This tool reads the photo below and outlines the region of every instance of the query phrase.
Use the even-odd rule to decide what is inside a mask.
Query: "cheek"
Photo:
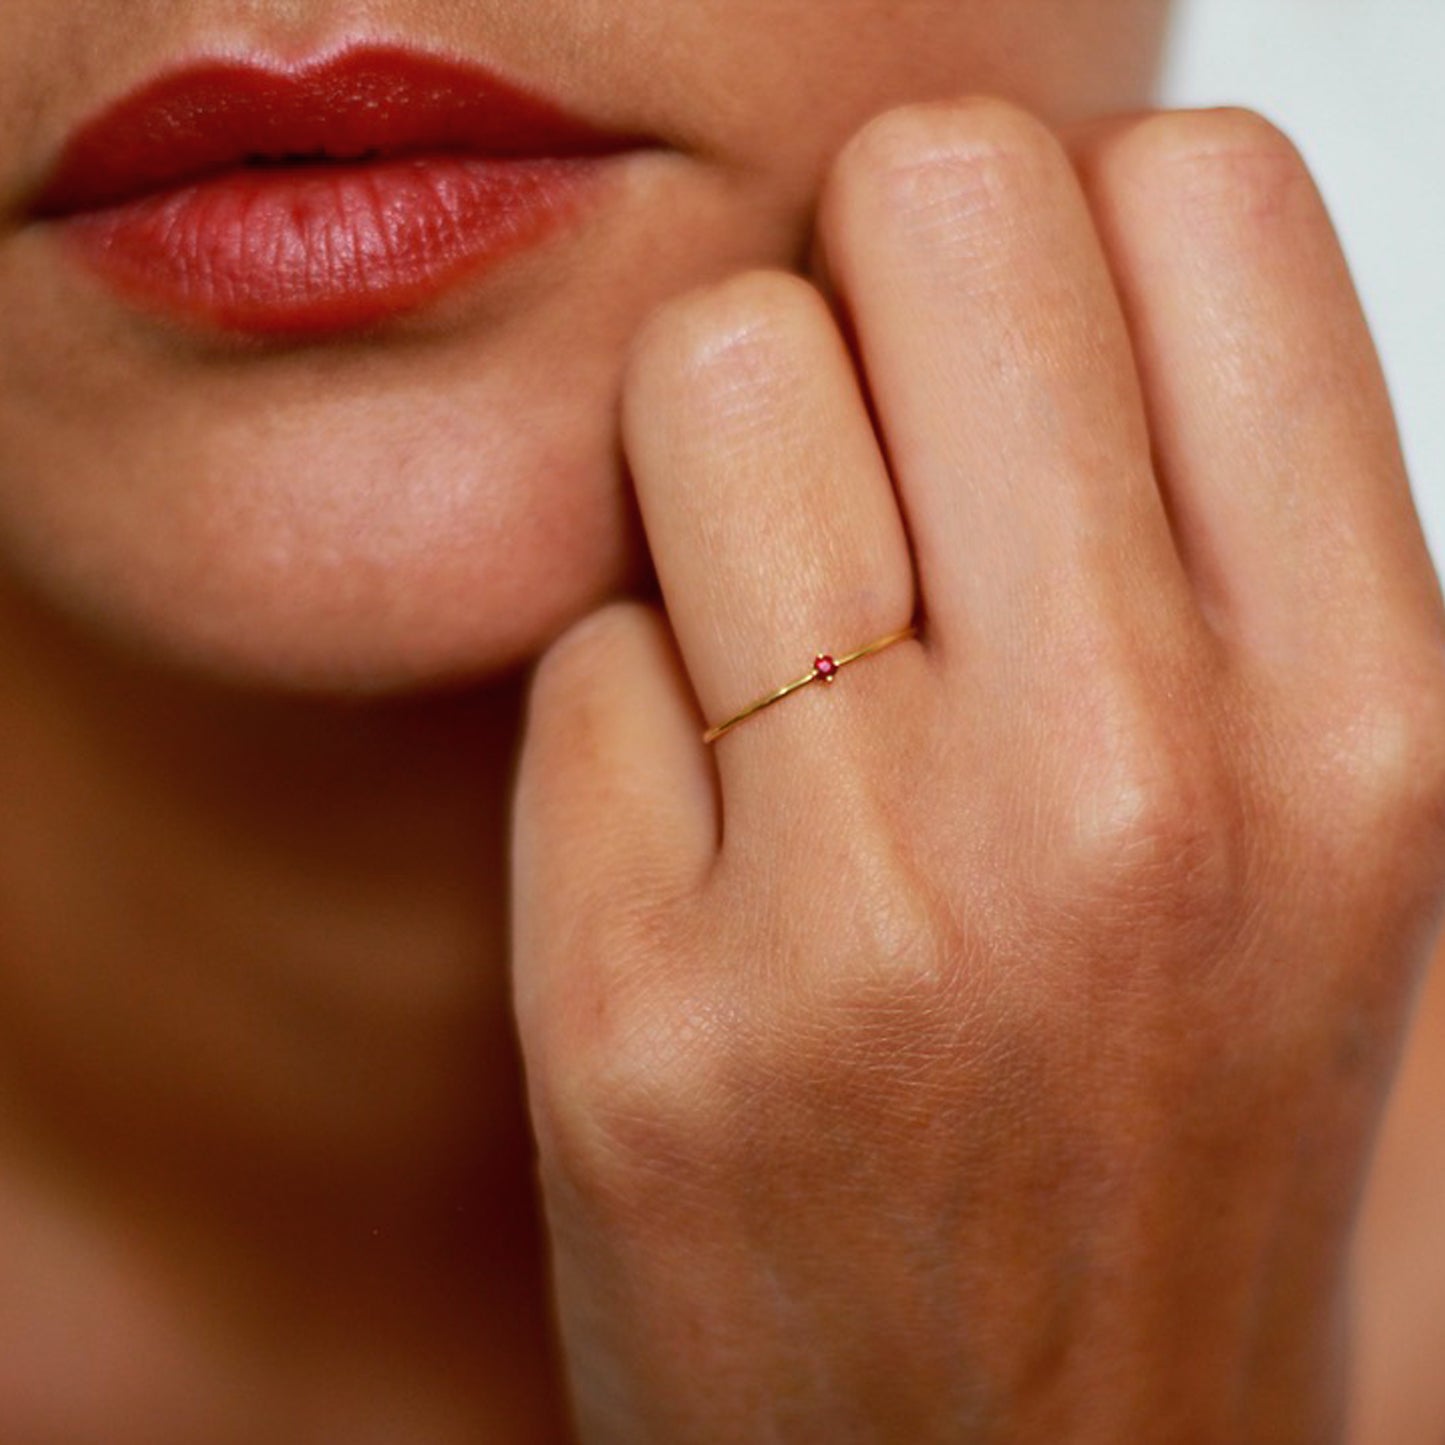
[[[72,269],[38,230],[0,250],[0,294],[7,304],[12,342],[0,356],[0,564],[64,611],[189,667],[255,685],[318,691],[387,692],[494,673],[538,653],[568,622],[639,579],[647,565],[618,443],[617,392],[627,344],[640,321],[667,295],[744,265],[784,263],[798,243],[796,219],[690,160],[649,156],[590,228],[381,337],[290,351],[258,350],[172,332],[125,312]]]

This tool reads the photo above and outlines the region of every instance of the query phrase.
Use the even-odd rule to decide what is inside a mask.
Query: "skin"
[[[540,664],[518,795],[519,1012],[585,1438],[605,1441],[795,1439],[1315,1441],[1344,1438],[1349,1405],[1347,1268],[1356,1196],[1406,1009],[1438,928],[1445,841],[1444,611],[1403,477],[1383,387],[1317,193],[1288,141],[1259,118],[1235,112],[1116,121],[1060,139],[1014,106],[956,101],[887,114],[844,148],[820,204],[819,244],[871,386],[876,435],[831,311],[799,279],[755,272],[664,307],[633,348],[623,422],[670,619],[626,601],[576,627]],[[921,609],[925,634],[704,749],[696,729],[789,669],[789,638],[887,633]]]
[[[1075,123],[1142,104],[1165,13],[1149,0],[856,0],[560,7],[544,27],[534,6],[112,5],[11,0],[0,29],[0,641],[7,667],[0,832],[0,1399],[10,1440],[562,1440],[565,1376],[583,1440],[944,1439],[961,1415],[981,1438],[1117,1438],[1318,1439],[1335,1426],[1351,1214],[1445,875],[1439,593],[1415,522],[1374,357],[1324,214],[1293,151],[1263,124],[1240,116]],[[22,203],[70,126],[177,54],[226,38],[289,54],[393,28],[496,60],[589,116],[670,142],[630,169],[603,222],[383,335],[311,351],[259,351],[184,333],[123,308],[63,264]],[[704,748],[697,732],[799,669],[798,647],[855,645],[903,623],[920,603],[928,630]],[[1362,1438],[1432,1440],[1388,1431],[1419,1390],[1371,1365]],[[556,1254],[560,1351],[547,1338],[544,1227]],[[898,1118],[969,1120],[921,1139]],[[983,91],[1013,102],[915,104]]]

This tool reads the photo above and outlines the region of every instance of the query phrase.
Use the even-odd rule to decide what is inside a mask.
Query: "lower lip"
[[[608,165],[603,158],[496,159],[446,154],[395,158],[368,163],[239,170],[179,190],[72,217],[58,224],[83,261],[126,300],[183,320],[258,336],[307,337],[358,329],[418,309],[444,292],[535,246],[577,218]]]

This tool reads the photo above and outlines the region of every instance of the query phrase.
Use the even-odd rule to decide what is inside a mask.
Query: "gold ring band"
[[[910,625],[840,658],[822,652],[815,657],[810,671],[773,692],[755,701],[726,721],[708,729],[703,735],[703,742],[710,744],[734,727],[763,709],[816,680],[831,685],[842,667],[893,643],[917,635],[917,624]]]

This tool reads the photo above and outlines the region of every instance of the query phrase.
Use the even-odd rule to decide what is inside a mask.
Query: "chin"
[[[480,377],[463,405],[455,393],[433,386],[331,387],[325,397],[274,395],[265,405],[118,439],[108,457],[47,457],[65,468],[43,505],[22,510],[27,525],[5,539],[15,576],[52,612],[131,655],[226,686],[326,697],[378,697],[454,689],[495,681],[527,665],[571,622],[647,577],[646,552],[608,406],[564,408],[532,392],[530,409],[499,378],[491,388]],[[87,453],[93,429],[72,433],[75,450]]]

